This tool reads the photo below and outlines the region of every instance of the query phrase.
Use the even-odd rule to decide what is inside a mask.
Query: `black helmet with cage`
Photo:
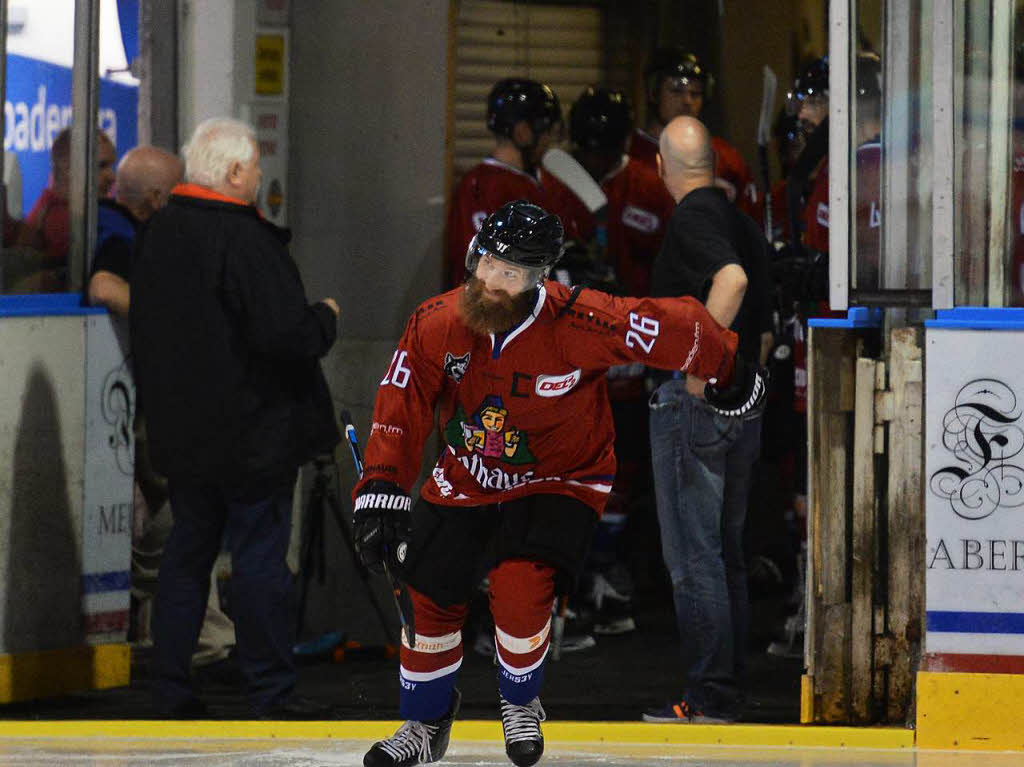
[[[559,217],[548,213],[540,207],[524,200],[515,200],[504,205],[488,217],[470,243],[466,258],[466,273],[472,276],[481,257],[488,256],[528,270],[528,282],[540,284],[563,253],[564,231]]]

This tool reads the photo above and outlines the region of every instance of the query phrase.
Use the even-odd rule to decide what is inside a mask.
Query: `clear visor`
[[[549,271],[549,267],[529,267],[506,260],[479,244],[474,236],[468,249],[465,263],[467,275],[477,277],[491,286],[499,288],[512,295],[542,283]]]

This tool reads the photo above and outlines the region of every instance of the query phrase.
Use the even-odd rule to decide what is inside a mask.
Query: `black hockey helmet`
[[[587,87],[570,109],[569,126],[570,139],[575,145],[585,149],[612,152],[622,152],[633,126],[633,115],[627,96],[621,91],[604,88]]]
[[[714,78],[708,69],[702,65],[696,55],[678,46],[657,48],[652,54],[645,71],[649,102],[655,105],[658,101],[658,95],[662,81],[666,78],[672,78],[686,83],[695,82],[703,86],[705,103],[711,99],[714,82]]]
[[[792,90],[787,94],[787,108],[793,116],[800,112],[801,105],[807,98],[828,98],[829,90],[829,74],[828,55],[811,62],[795,79]]]
[[[475,273],[478,260],[484,255],[530,270],[530,281],[541,282],[563,253],[564,229],[558,216],[548,213],[538,206],[523,200],[515,200],[504,205],[487,218],[470,244],[466,259],[466,272],[470,275]]]
[[[497,82],[489,93],[487,104],[487,128],[500,137],[511,138],[514,127],[517,123],[523,120],[527,121],[535,133],[541,133],[551,129],[562,121],[560,104],[552,89],[548,86],[533,80],[518,78],[509,78]]]

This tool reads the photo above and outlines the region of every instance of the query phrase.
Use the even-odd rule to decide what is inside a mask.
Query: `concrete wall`
[[[439,290],[444,216],[444,165],[447,88],[448,3],[444,0],[397,4],[360,1],[307,0],[292,5],[290,219],[294,235],[292,251],[302,269],[310,297],[334,296],[342,307],[341,340],[326,365],[338,403],[351,408],[364,433],[377,384],[385,372],[398,337],[413,306]]]
[[[364,446],[378,382],[384,375],[408,315],[419,302],[439,292],[444,222],[445,134],[447,91],[448,1],[440,0],[396,4],[356,0],[342,3],[325,0],[301,0],[292,5],[291,52],[289,220],[294,235],[292,252],[301,267],[310,299],[334,296],[342,308],[340,338],[324,365],[338,409],[350,408]],[[331,520],[327,517],[328,545],[337,555],[323,587],[313,587],[305,634],[337,629],[339,620],[355,639],[372,642],[380,629]],[[341,453],[341,494],[347,495],[355,478],[348,456]],[[387,591],[375,582],[378,596],[390,621],[393,612]]]

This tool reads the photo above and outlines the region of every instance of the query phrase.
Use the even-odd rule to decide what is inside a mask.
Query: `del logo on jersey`
[[[565,394],[571,390],[579,383],[581,376],[581,370],[577,369],[567,374],[557,375],[544,375],[538,376],[535,388],[535,392],[538,396],[545,397],[556,397]]]
[[[518,465],[537,462],[528,446],[528,435],[511,424],[508,411],[499,395],[487,395],[474,412],[472,419],[467,419],[461,407],[457,408],[456,415],[445,425],[445,439],[450,446],[463,448],[470,453],[486,458],[497,459],[507,464]]]

